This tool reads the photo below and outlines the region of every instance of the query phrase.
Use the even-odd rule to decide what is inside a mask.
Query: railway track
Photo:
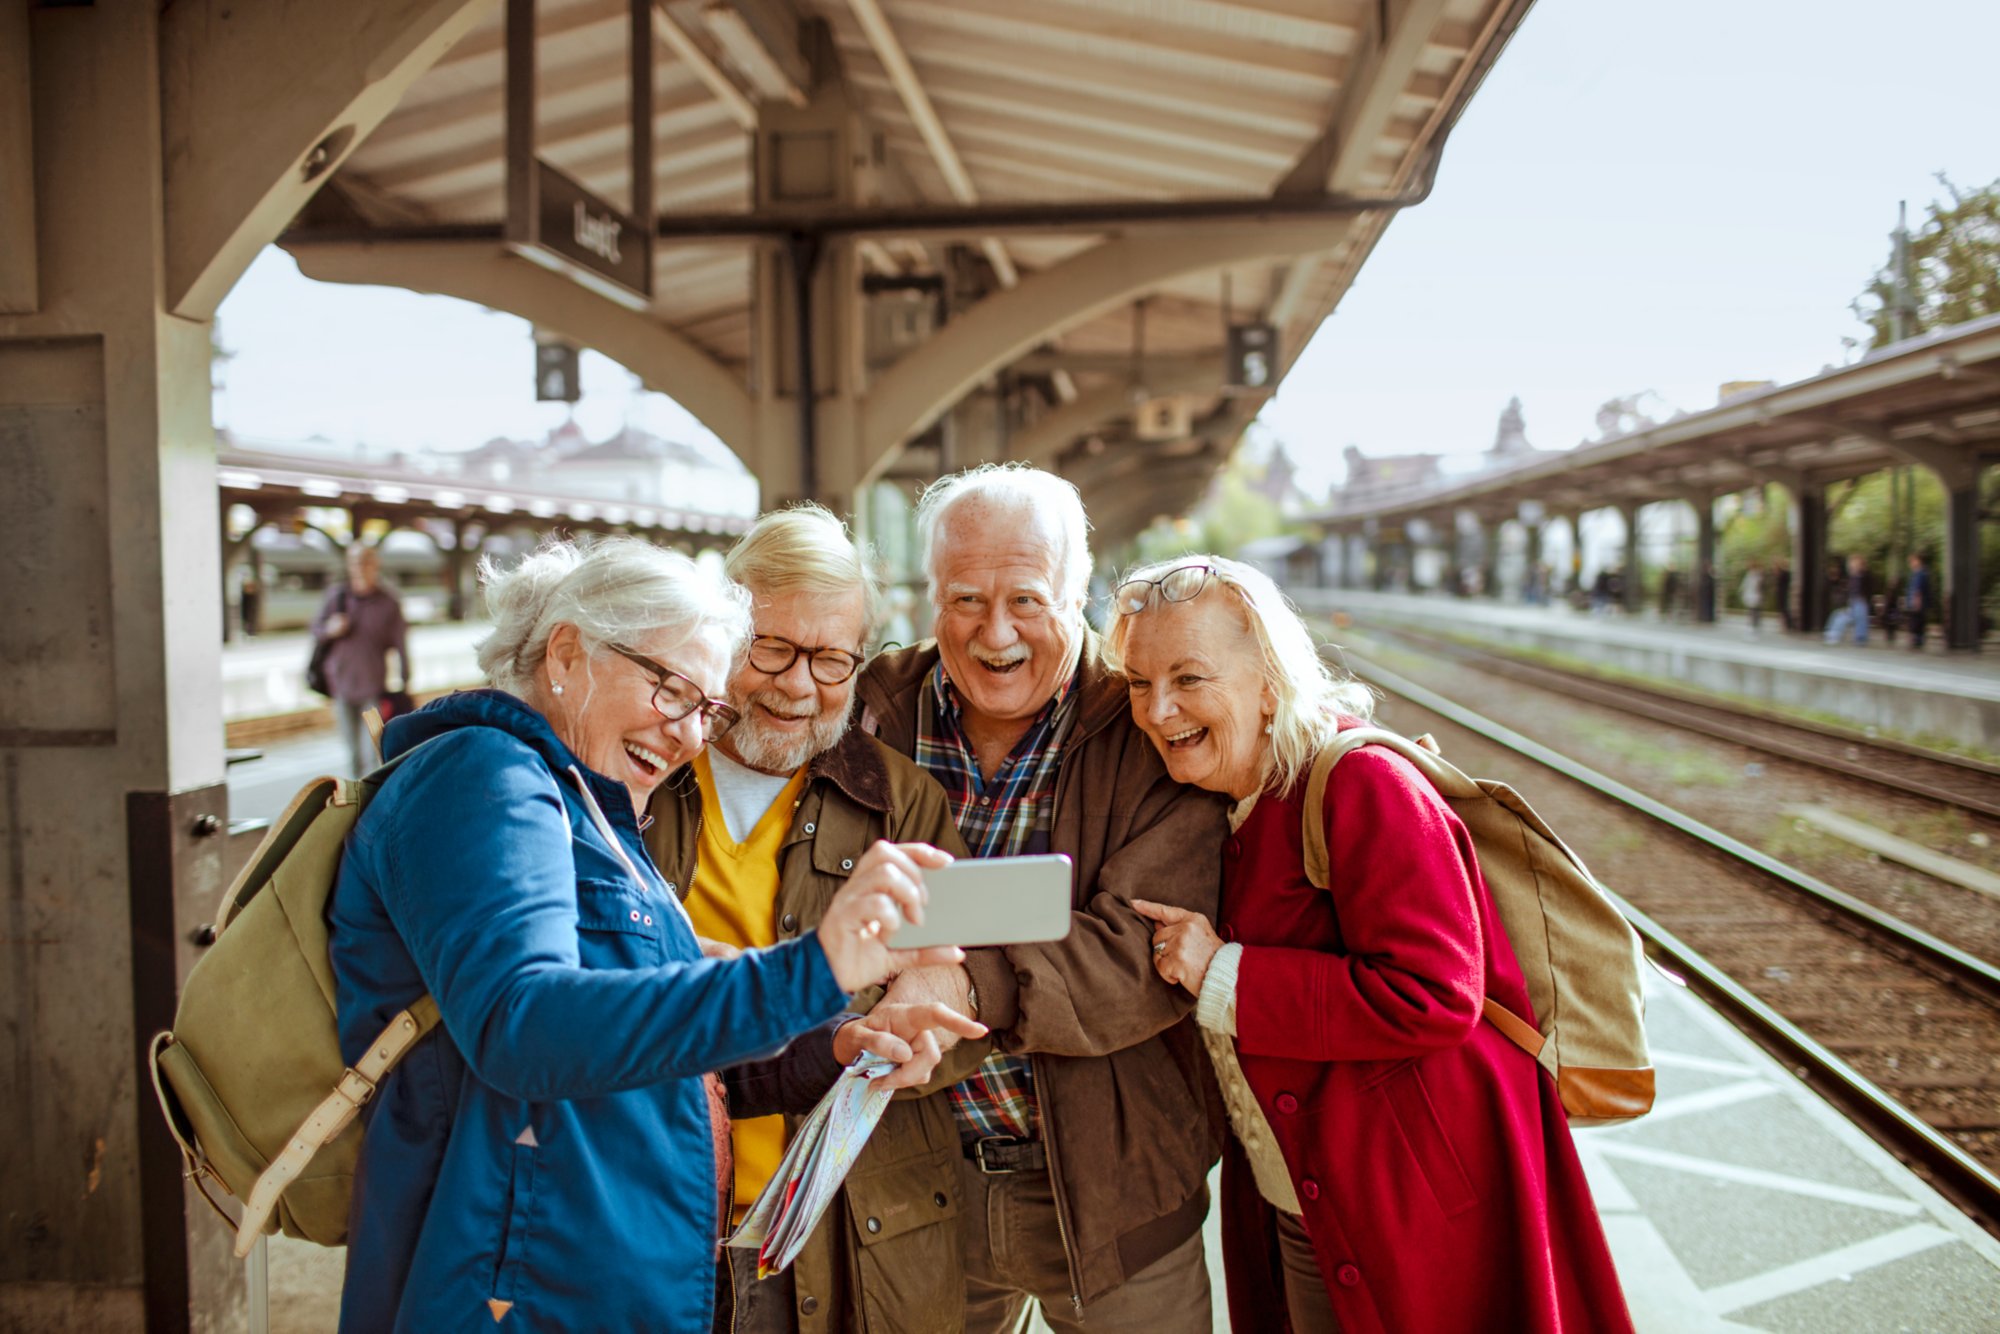
[[[1525,771],[1532,800],[1563,824],[1610,819],[1607,802],[1638,815],[1647,827],[1645,873],[1607,876],[1653,957],[1671,967],[1750,1035],[1995,1235],[2000,1235],[2000,969],[1623,784],[1349,652],[1346,666],[1405,705],[1397,706],[1399,723],[1421,722],[1439,733],[1446,754],[1474,773],[1551,769],[1570,781],[1553,789]]]
[[[1984,816],[2000,819],[2000,765],[1866,734],[1859,731],[1738,707],[1693,693],[1612,680],[1542,664],[1401,627],[1370,626],[1370,632],[1504,678],[1809,765]]]

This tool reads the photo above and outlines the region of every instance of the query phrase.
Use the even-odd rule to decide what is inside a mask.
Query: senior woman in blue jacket
[[[736,957],[706,957],[672,885],[661,880],[639,837],[650,792],[734,719],[720,696],[749,621],[742,591],[674,553],[625,539],[588,547],[551,543],[507,573],[484,569],[495,627],[478,652],[491,689],[458,693],[389,725],[385,756],[406,754],[352,833],[330,909],[339,1030],[349,1062],[403,1008],[430,992],[443,1022],[405,1058],[370,1105],[354,1191],[341,1320],[342,1330],[710,1330],[718,1224],[726,1217],[728,1117],[716,1071],[772,1054],[808,1030],[826,1045],[851,992],[956,951],[893,952],[886,943],[899,919],[921,920],[921,869],[950,859],[926,846],[877,844],[858,865],[813,935]],[[767,1099],[786,1082],[767,1065],[745,1084]],[[910,1049],[878,1033],[861,1039],[871,1050]],[[846,1026],[841,1059],[852,1056],[861,1025]]]

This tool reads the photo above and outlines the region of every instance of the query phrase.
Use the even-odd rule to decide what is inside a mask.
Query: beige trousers
[[[1211,1334],[1213,1326],[1211,1293],[1201,1232],[1084,1309],[1078,1319],[1049,1176],[1045,1171],[987,1175],[969,1160],[963,1164],[960,1221],[967,1281],[966,1334],[1016,1334],[1029,1328],[1031,1305],[1039,1303],[1042,1319],[1059,1334]]]

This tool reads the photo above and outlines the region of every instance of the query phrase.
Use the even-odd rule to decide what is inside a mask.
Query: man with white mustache
[[[646,842],[669,882],[689,886],[686,907],[711,953],[769,946],[814,929],[837,889],[887,856],[907,875],[964,851],[939,786],[907,759],[847,724],[858,670],[880,598],[860,553],[837,517],[815,505],[762,516],[729,553],[723,569],[752,595],[752,638],[727,690],[741,720],[656,793]],[[908,1096],[892,1103],[848,1176],[845,1201],[836,1201],[792,1269],[759,1281],[754,1250],[726,1249],[719,1261],[716,1328],[741,1334],[860,1329],[862,1292],[896,1329],[956,1329],[933,1318],[963,1301],[959,1241],[951,1207],[959,1192],[952,1114],[945,1098]],[[984,1041],[967,1042],[939,1076],[940,1039],[982,1038],[984,1028],[939,1002],[877,1004],[879,989],[856,996],[862,1016],[836,1030],[830,1057],[842,1067],[867,1050],[903,1062],[888,1085],[941,1092],[986,1051]],[[788,1139],[784,1117],[733,1120],[734,1218],[739,1221],[774,1174]],[[907,1270],[911,1280],[892,1291],[869,1281],[871,1263]],[[883,1216],[894,1216],[896,1230],[881,1237]]]
[[[1082,500],[1067,480],[1025,465],[990,465],[939,480],[922,495],[917,516],[936,622],[936,639],[871,661],[858,687],[865,729],[918,762],[942,784],[973,856],[1060,852],[1073,859],[1072,929],[1063,941],[968,950],[963,965],[908,971],[889,985],[888,1002],[940,1001],[990,1026],[994,1053],[950,1092],[959,1148],[966,1330],[1015,1330],[1033,1301],[1056,1331],[1207,1334],[1212,1307],[1200,1230],[1208,1205],[1205,1177],[1219,1155],[1223,1111],[1189,1013],[1193,999],[1158,983],[1150,959],[1151,928],[1130,902],[1168,895],[1180,907],[1217,902],[1227,818],[1220,799],[1171,780],[1155,749],[1131,722],[1125,683],[1106,666],[1084,617],[1091,560]]]

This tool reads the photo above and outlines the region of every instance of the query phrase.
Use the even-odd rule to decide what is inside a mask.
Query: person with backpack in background
[[[412,678],[406,624],[399,598],[380,581],[380,550],[356,540],[348,547],[345,560],[347,578],[330,589],[311,626],[315,652],[308,670],[308,685],[330,698],[350,776],[357,777],[376,766],[375,746],[365,722],[366,710],[379,708],[388,688],[387,657],[394,650],[403,692]]]
[[[1412,760],[1380,744],[1350,751],[1329,782],[1320,756],[1371,712],[1367,690],[1330,672],[1275,584],[1249,566],[1212,556],[1192,556],[1139,568],[1116,591],[1105,651],[1127,676],[1132,714],[1178,780],[1234,798],[1219,926],[1180,908],[1135,902],[1153,922],[1156,971],[1192,994],[1235,1133],[1224,1160],[1222,1231],[1232,1325],[1241,1330],[1344,1331],[1631,1330],[1630,1317],[1565,1116],[1566,1095],[1526,1048],[1538,1044],[1528,984],[1459,817]],[[1323,867],[1301,842],[1301,830],[1323,830]],[[1307,810],[1306,792],[1323,781],[1321,810]],[[1626,955],[1636,991],[1636,949]]]
[[[1826,644],[1837,643],[1850,629],[1855,646],[1866,646],[1872,613],[1873,581],[1865,556],[1859,553],[1849,554],[1843,576],[1837,561],[1830,566],[1830,578],[1834,584],[1836,610],[1830,619],[1824,637]]]
[[[1902,594],[1902,609],[1910,634],[1911,651],[1922,651],[1928,623],[1938,609],[1934,577],[1925,553],[1913,552],[1908,559],[1908,575]]]
[[[739,952],[699,941],[675,884],[656,871],[640,832],[652,792],[737,720],[722,695],[750,624],[745,593],[684,557],[629,538],[582,546],[552,541],[511,571],[482,567],[495,629],[478,647],[489,689],[456,693],[389,724],[383,739],[393,770],[350,833],[327,913],[342,1057],[359,1068],[395,1019],[432,997],[441,1022],[372,1093],[354,1177],[340,1329],[360,1333],[474,1328],[711,1330],[717,1241],[730,1216],[730,1116],[808,1109],[861,1050],[903,1062],[897,1082],[923,1082],[937,1063],[886,1031],[834,1021],[856,993],[912,966],[956,962],[960,950],[893,951],[889,942],[900,920],[922,921],[922,868],[947,864],[950,855],[921,843],[871,845],[811,930],[767,949]]]

